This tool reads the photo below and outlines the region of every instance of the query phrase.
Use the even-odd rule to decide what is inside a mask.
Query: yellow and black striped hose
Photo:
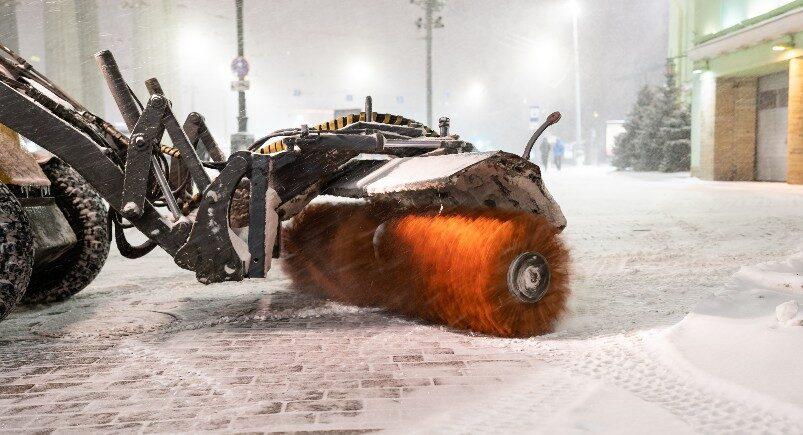
[[[358,114],[351,114],[337,118],[333,120],[322,123],[314,127],[317,131],[334,131],[360,121],[365,121],[366,116],[364,111]],[[373,112],[371,121],[394,125],[415,126],[423,125],[411,119],[397,115],[389,114],[384,114]],[[269,154],[285,150],[287,148],[282,139],[270,143],[260,148],[258,152],[262,154]],[[425,126],[426,136],[436,136],[437,133]]]
[[[313,127],[316,131],[334,131],[360,121],[365,121],[365,111],[358,114],[351,114],[337,118],[333,120],[325,122]],[[422,124],[410,119],[398,115],[388,114],[383,114],[374,112],[372,115],[372,121],[386,124],[410,126],[421,126]],[[258,152],[262,154],[269,154],[284,151],[287,147],[282,140],[277,140],[261,147]],[[161,152],[176,158],[180,158],[180,151],[176,148],[164,145],[161,145]],[[424,126],[426,136],[437,136],[437,133],[429,128]]]

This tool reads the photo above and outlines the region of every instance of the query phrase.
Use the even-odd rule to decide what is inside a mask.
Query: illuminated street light
[[[704,61],[699,63],[695,62],[694,67],[692,71],[693,74],[697,75],[701,74],[707,70],[709,69],[708,59]]]
[[[777,52],[781,52],[785,51],[790,50],[793,48],[791,44],[785,43],[777,43],[779,44],[774,44],[772,47],[772,51]]]
[[[359,83],[362,83],[371,78],[372,74],[372,67],[365,59],[361,58],[355,58],[348,64],[347,73],[350,79]]]
[[[581,8],[577,0],[570,0],[569,3],[569,9],[574,18],[575,17],[579,16],[580,12],[581,12]]]
[[[184,60],[193,63],[197,62],[202,59],[205,53],[207,44],[203,34],[195,29],[185,27],[181,29],[178,40],[179,52],[184,58]]]
[[[787,35],[783,37],[772,41],[771,50],[774,52],[783,52],[791,50],[795,48],[795,35]]]
[[[483,96],[485,92],[485,87],[482,82],[476,81],[469,86],[467,93],[468,100],[473,104],[477,104],[481,101]]]

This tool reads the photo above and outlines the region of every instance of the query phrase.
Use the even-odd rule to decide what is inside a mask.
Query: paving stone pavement
[[[518,372],[533,368],[532,358],[494,348],[482,349],[471,336],[435,327],[419,325],[366,310],[358,312],[334,312],[306,318],[270,318],[260,311],[209,326],[167,324],[162,330],[140,334],[58,340],[43,338],[0,343],[0,429],[33,432],[84,430],[153,432],[215,430],[368,430],[403,426],[456,397],[480,393],[486,386],[503,384]],[[279,293],[268,296],[284,307],[308,302],[303,296]]]

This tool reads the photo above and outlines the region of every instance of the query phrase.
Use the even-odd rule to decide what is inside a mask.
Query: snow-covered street
[[[227,431],[388,430],[392,432],[553,433],[601,432],[634,433],[803,433],[803,384],[800,367],[803,359],[803,317],[790,308],[776,315],[776,306],[793,300],[803,305],[801,241],[803,230],[803,186],[774,183],[701,181],[684,174],[624,173],[605,168],[567,167],[562,172],[546,171],[545,181],[569,221],[564,234],[572,250],[575,272],[569,313],[552,335],[522,340],[478,336],[387,315],[379,311],[348,307],[293,293],[278,262],[266,279],[203,286],[160,250],[138,260],[125,260],[115,250],[97,281],[66,303],[18,309],[0,325],[0,431]],[[791,320],[779,321],[777,317],[791,313]]]

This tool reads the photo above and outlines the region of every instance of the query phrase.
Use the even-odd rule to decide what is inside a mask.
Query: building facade
[[[738,181],[772,181],[803,184],[803,0],[670,0],[669,57],[674,60],[684,93],[692,108],[692,132],[691,175],[704,179]]]

